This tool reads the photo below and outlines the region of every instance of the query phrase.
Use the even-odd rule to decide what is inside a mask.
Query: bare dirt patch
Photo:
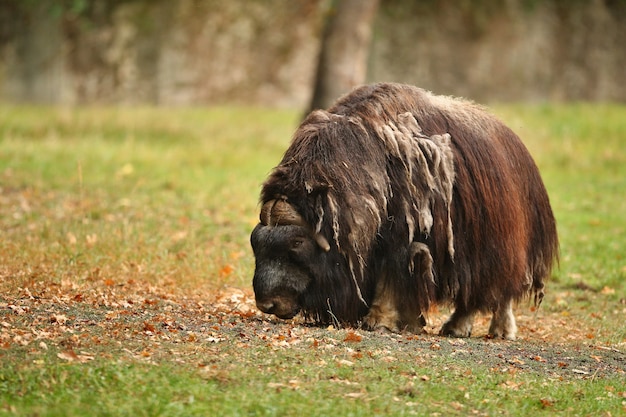
[[[567,379],[571,378],[594,379],[618,375],[626,376],[626,340],[607,343],[601,333],[610,329],[595,328],[573,316],[569,310],[551,311],[543,307],[538,311],[518,309],[519,338],[515,342],[485,339],[488,317],[477,319],[473,337],[466,339],[450,339],[435,335],[446,312],[435,314],[425,335],[394,334],[312,326],[297,319],[285,322],[262,314],[256,309],[251,292],[233,288],[224,290],[210,297],[176,295],[131,283],[125,288],[104,287],[87,290],[68,285],[22,288],[0,298],[0,358],[12,350],[17,350],[29,360],[36,361],[41,355],[56,356],[60,361],[83,362],[110,358],[152,362],[173,361],[211,369],[211,364],[237,360],[254,360],[243,354],[246,349],[293,350],[338,350],[349,360],[364,355],[413,360],[442,358],[459,366],[484,366],[494,372],[533,372],[548,378]],[[621,301],[609,302],[609,314],[623,314],[624,306]],[[558,305],[558,299],[561,294],[551,301]]]

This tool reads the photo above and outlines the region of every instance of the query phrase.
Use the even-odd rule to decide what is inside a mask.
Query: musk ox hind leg
[[[517,328],[512,309],[512,301],[509,301],[501,304],[494,310],[489,329],[488,336],[494,338],[501,338],[509,340],[515,340],[516,336]]]
[[[488,338],[500,338],[508,340],[515,340],[517,331],[516,324],[512,309],[512,300],[501,303],[494,309],[488,333]],[[470,337],[472,332],[473,322],[477,311],[467,311],[462,308],[457,307],[452,315],[443,325],[440,334],[444,336],[459,337]]]

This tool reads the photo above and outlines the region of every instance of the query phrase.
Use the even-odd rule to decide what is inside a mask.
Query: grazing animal
[[[517,135],[493,116],[471,102],[436,95],[409,85],[383,83],[360,87],[337,101],[330,109],[312,111],[299,127],[280,164],[272,171],[262,188],[260,221],[250,236],[256,262],[253,284],[257,306],[262,311],[289,320],[301,311],[305,318],[320,323],[339,323],[371,329],[422,332],[427,312],[435,305],[449,302],[455,309],[440,331],[444,335],[469,338],[476,312],[492,313],[489,336],[514,340],[517,331],[511,303],[532,295],[539,305],[544,295],[544,282],[558,256],[558,240],[554,216],[538,168]]]

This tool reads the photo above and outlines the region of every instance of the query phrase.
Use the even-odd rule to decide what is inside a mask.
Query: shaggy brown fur
[[[549,274],[558,251],[556,227],[546,191],[536,166],[527,150],[515,133],[480,107],[469,102],[435,95],[412,86],[384,83],[359,88],[342,98],[331,109],[312,112],[298,129],[279,166],[275,168],[263,187],[261,197],[263,203],[278,199],[287,202],[301,217],[311,232],[325,237],[331,248],[316,255],[315,268],[294,261],[294,270],[301,269],[306,277],[306,288],[284,289],[292,284],[270,283],[273,274],[258,272],[266,266],[259,250],[265,243],[252,232],[256,258],[255,291],[264,304],[274,306],[283,299],[271,301],[273,288],[280,288],[292,308],[300,308],[307,317],[320,322],[335,320],[354,325],[362,323],[370,328],[419,331],[424,324],[423,314],[434,304],[452,302],[456,310],[441,331],[445,335],[470,336],[473,315],[478,312],[494,312],[490,333],[495,337],[514,338],[516,330],[510,304],[532,293],[539,304],[543,296],[544,280]],[[284,227],[259,224],[272,230]]]

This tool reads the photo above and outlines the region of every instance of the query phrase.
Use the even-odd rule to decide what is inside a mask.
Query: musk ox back
[[[549,200],[535,163],[517,135],[494,117],[470,102],[438,96],[412,86],[385,83],[357,88],[326,111],[313,111],[300,125],[280,164],[273,171],[262,187],[260,222],[250,235],[256,261],[253,283],[258,309],[285,319],[302,312],[305,318],[321,323],[336,322],[373,329],[420,332],[425,323],[424,315],[436,304],[452,303],[455,311],[441,329],[443,335],[469,337],[476,312],[493,313],[489,335],[513,340],[517,331],[511,303],[532,295],[536,303],[542,302],[544,283],[557,256],[558,244],[555,222]]]

